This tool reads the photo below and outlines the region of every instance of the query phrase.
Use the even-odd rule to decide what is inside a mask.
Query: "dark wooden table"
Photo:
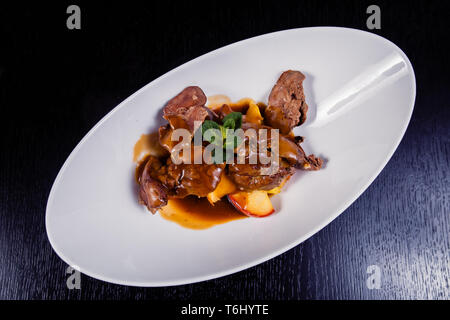
[[[230,276],[190,285],[161,288],[136,288],[110,284],[82,275],[80,291],[66,288],[66,265],[52,250],[45,232],[45,207],[51,186],[63,162],[78,142],[99,119],[133,92],[171,69],[204,53],[233,42],[272,31],[308,26],[327,25],[344,26],[366,30],[366,9],[372,2],[363,1],[347,2],[298,1],[291,3],[229,3],[210,1],[205,5],[167,1],[159,4],[148,0],[145,5],[111,2],[97,3],[78,1],[55,4],[39,2],[12,7],[0,4],[0,105],[1,109],[0,196],[0,298],[7,299],[282,299],[450,299],[450,266],[449,251],[450,214],[449,145],[450,57],[443,47],[448,44],[448,14],[443,2],[425,1],[413,3],[375,1],[381,7],[382,28],[374,32],[391,40],[406,52],[415,68],[417,80],[417,99],[411,123],[397,151],[380,175],[361,197],[331,224],[302,244],[265,263]],[[72,2],[80,5],[82,16],[81,30],[68,30],[66,8]],[[369,289],[366,284],[369,265],[380,266],[381,289]]]

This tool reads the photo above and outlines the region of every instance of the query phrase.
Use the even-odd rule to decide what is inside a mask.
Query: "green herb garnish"
[[[242,122],[242,113],[238,112],[231,112],[223,118],[223,126],[226,128],[233,129],[237,129],[241,128]]]
[[[233,133],[242,126],[242,113],[238,112],[232,112],[224,117],[221,125],[213,121],[209,120],[205,120],[202,125],[202,134],[204,140],[217,145],[222,146],[226,149],[233,149],[237,147],[241,142],[239,137],[229,133]],[[209,129],[214,129],[210,132],[206,133]]]
[[[209,129],[219,129],[220,131],[220,125],[213,121],[209,120],[205,120],[202,124],[202,134],[206,134],[204,133]]]

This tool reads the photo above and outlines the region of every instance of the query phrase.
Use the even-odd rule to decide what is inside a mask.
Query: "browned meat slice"
[[[207,98],[201,88],[197,86],[188,86],[177,95],[169,101],[164,109],[164,115],[169,114],[178,114],[181,108],[185,108],[186,109],[197,106],[203,106],[206,104]]]
[[[264,116],[266,124],[274,128],[280,129],[281,133],[286,134],[290,132],[292,128],[303,123],[306,119],[306,115],[308,108],[306,103],[302,84],[305,77],[302,73],[298,71],[289,70],[282,73],[272,90],[269,96],[268,106],[265,110]]]
[[[313,155],[307,156],[299,144],[304,140],[301,137],[297,139],[294,137],[279,135],[279,167],[276,173],[268,175],[263,173],[271,166],[271,163],[264,165],[260,163],[254,164],[249,164],[249,155],[254,153],[249,150],[248,137],[245,137],[245,164],[238,164],[236,163],[228,165],[228,174],[240,190],[269,190],[279,186],[284,179],[289,177],[294,174],[296,167],[305,170],[317,170],[321,168],[322,164],[322,160]],[[255,130],[257,139],[258,150],[257,151],[259,159],[263,155],[270,156],[273,150],[271,143],[271,128],[267,126],[250,123],[243,123],[242,128],[246,134],[248,130]],[[264,129],[268,130],[266,136],[260,135],[260,129]],[[261,145],[266,145],[268,149],[263,151],[259,149]]]
[[[317,170],[321,168],[323,161],[313,155],[307,156],[300,145],[303,141],[303,137],[296,137],[281,135],[280,133],[279,138],[279,157],[285,160],[292,166],[305,170]],[[271,146],[271,130],[273,128],[263,125],[259,125],[251,123],[243,123],[242,128],[245,132],[250,129],[257,131],[258,146],[260,146],[264,143],[270,150]],[[260,129],[267,129],[266,141],[265,142],[259,134]],[[245,155],[248,156],[249,152],[248,143],[245,146]],[[259,149],[259,153],[267,154],[268,153]],[[246,136],[246,140],[246,144],[248,140]]]
[[[245,143],[244,146],[245,163],[241,164],[235,163],[228,165],[228,175],[240,190],[269,190],[279,186],[284,179],[290,177],[294,172],[293,165],[279,157],[279,167],[277,168],[272,167],[272,163],[263,164],[258,161],[265,156],[271,156],[271,134],[270,127],[251,123],[243,123],[242,127],[244,133],[248,133],[248,130],[254,130],[257,140],[258,150],[251,151],[249,145],[249,139],[246,135],[244,139]],[[250,155],[255,154],[256,151],[258,163],[254,164],[250,164]],[[267,135],[261,135],[260,129],[267,129]],[[261,150],[260,147],[264,144],[268,148],[265,150]],[[278,171],[271,173],[269,169]],[[294,144],[295,148],[298,145]]]
[[[299,168],[303,170],[319,170],[322,166],[323,160],[312,155],[306,156],[303,150],[299,147],[299,152],[302,156],[297,158],[295,162],[291,163],[287,162],[292,159],[286,159],[281,156],[279,169],[276,173],[269,175],[262,174],[262,170],[270,165],[254,164],[232,164],[228,165],[228,176],[230,177],[240,190],[270,190],[278,186],[286,179],[290,178],[295,172],[295,168]]]
[[[179,126],[173,124],[177,117],[183,120],[192,133],[194,129],[194,121],[199,121],[203,122],[209,115],[208,109],[205,106],[207,99],[202,89],[196,86],[189,86],[182,91],[167,103],[163,111],[163,117],[171,123],[172,128],[176,128]],[[184,128],[184,124],[180,124],[180,120],[178,120],[177,124]]]
[[[166,205],[168,200],[168,191],[166,187],[159,181],[153,177],[154,172],[156,172],[161,168],[162,164],[159,159],[153,157],[149,157],[141,174],[138,178],[139,188],[139,202],[146,205],[149,211],[153,213],[158,209]]]
[[[168,200],[167,190],[163,184],[156,180],[150,177],[146,177],[140,184],[139,195],[139,199],[141,204],[145,204],[147,206],[148,210],[155,214],[156,210],[166,205]]]
[[[168,158],[167,165],[167,173],[163,176],[160,175],[162,180],[166,185],[170,186],[174,197],[184,198],[189,195],[195,195],[199,197],[205,197],[216,188],[220,180],[223,171],[225,167],[225,164],[183,164],[177,165],[173,163]]]
[[[284,136],[280,136],[279,145],[279,151],[280,157],[284,159],[296,167],[303,170],[319,170],[322,166],[323,162],[322,159],[318,158],[314,155],[306,156],[304,151],[300,144],[303,140],[303,137],[295,138],[296,142]]]
[[[154,213],[158,209],[166,205],[169,198],[183,198],[189,195],[195,195],[199,197],[204,197],[215,189],[220,180],[225,164],[213,164],[209,165],[205,164],[200,165],[192,164],[184,164],[176,165],[168,158],[165,164],[157,158],[150,156],[142,172],[138,178],[139,188],[139,197],[140,203],[145,204],[149,210]]]
[[[294,168],[284,161],[280,161],[280,165],[278,170],[275,174],[267,175],[262,174],[262,170],[270,165],[254,164],[232,164],[228,166],[228,175],[240,190],[270,190],[280,185],[285,178],[287,179],[294,174]]]

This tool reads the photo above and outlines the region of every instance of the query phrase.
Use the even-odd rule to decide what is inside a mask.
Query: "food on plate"
[[[229,217],[242,214],[252,217],[266,217],[275,212],[270,197],[280,193],[287,182],[297,169],[304,170],[319,170],[322,166],[323,160],[313,155],[306,155],[300,144],[304,138],[295,136],[291,129],[305,122],[308,108],[303,91],[303,83],[305,76],[299,71],[288,70],[282,73],[269,95],[268,105],[246,98],[234,103],[224,95],[207,98],[202,89],[196,86],[187,87],[168,102],[163,109],[163,117],[168,123],[160,127],[157,133],[142,136],[136,144],[134,158],[138,163],[136,174],[139,202],[144,205],[153,213],[159,210],[166,219],[172,219],[185,226],[205,226],[200,223],[186,223],[189,218],[188,211],[197,218],[201,216],[214,216],[213,212],[233,211]],[[207,215],[192,214],[199,208]],[[217,223],[227,222],[223,214]],[[186,211],[187,203],[195,207]],[[214,225],[212,217],[207,226]],[[223,205],[228,202],[233,205]]]

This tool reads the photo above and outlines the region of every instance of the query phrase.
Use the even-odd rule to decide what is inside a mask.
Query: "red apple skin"
[[[248,211],[241,207],[241,206],[235,198],[233,198],[233,194],[228,194],[227,197],[229,201],[235,208],[235,209],[244,214],[250,217],[263,218],[269,216],[275,212],[276,211],[272,208],[273,209],[269,212],[262,215],[256,214]]]

